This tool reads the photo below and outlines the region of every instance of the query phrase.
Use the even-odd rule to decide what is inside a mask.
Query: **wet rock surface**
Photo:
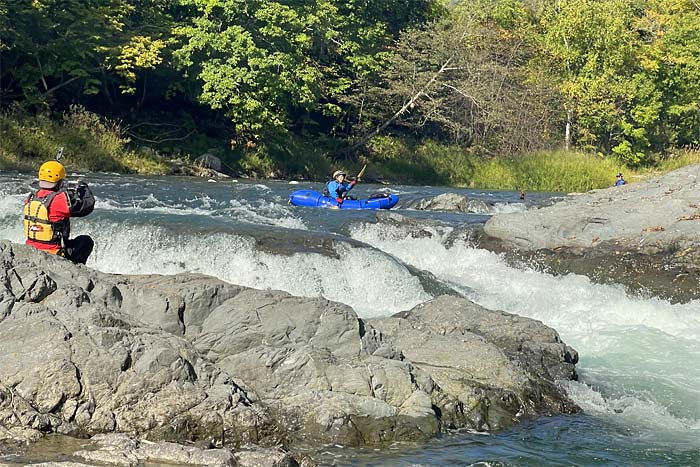
[[[406,201],[400,201],[398,207],[405,209],[411,209],[433,211],[458,212],[465,213],[486,213],[490,212],[490,206],[483,201],[470,199],[463,195],[454,193],[445,193],[429,198],[422,198]]]
[[[21,245],[0,241],[0,441],[30,441],[50,432],[81,437],[130,432],[142,454],[147,442],[181,443],[170,448],[181,453],[191,452],[180,444],[232,449],[238,465],[286,465],[284,459],[272,464],[244,464],[244,455],[237,454],[243,446],[292,447],[299,443],[336,443],[350,446],[377,445],[387,442],[426,439],[448,428],[500,429],[534,416],[576,412],[577,408],[555,384],[558,379],[575,379],[576,353],[559,340],[557,332],[537,321],[482,308],[461,297],[441,297],[392,318],[361,320],[350,307],[320,298],[295,297],[283,292],[253,290],[197,274],[130,276],[104,274]],[[251,462],[261,457],[254,450],[245,457]],[[211,462],[230,462],[225,454]]]

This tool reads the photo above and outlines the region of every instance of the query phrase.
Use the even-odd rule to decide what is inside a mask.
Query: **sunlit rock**
[[[583,273],[595,278],[608,279],[676,300],[684,301],[700,297],[700,164],[686,167],[657,178],[569,197],[551,206],[530,209],[523,212],[496,214],[484,226],[485,234],[501,242],[506,248],[533,253],[555,271]]]
[[[9,433],[32,437],[31,432],[91,436],[102,433],[126,432],[145,440],[181,443],[189,441],[234,448],[249,444],[333,443],[358,446],[429,438],[448,428],[498,429],[518,423],[522,418],[578,411],[554,381],[575,378],[576,353],[560,341],[556,332],[537,321],[484,309],[463,298],[441,297],[388,319],[361,320],[351,307],[321,298],[294,297],[284,292],[249,289],[197,274],[130,276],[105,274],[23,246],[0,241],[0,303],[6,303],[0,324],[0,417]]]

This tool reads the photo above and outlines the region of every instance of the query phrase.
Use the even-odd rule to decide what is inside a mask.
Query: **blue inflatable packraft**
[[[312,190],[299,190],[289,194],[289,203],[296,206],[337,208],[346,209],[389,209],[396,205],[398,201],[398,196],[391,194],[379,194],[373,195],[366,199],[355,200],[351,199],[346,199],[342,204],[337,202],[334,198],[327,197],[320,193]]]

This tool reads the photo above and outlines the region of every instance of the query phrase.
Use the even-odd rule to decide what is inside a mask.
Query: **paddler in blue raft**
[[[348,193],[354,186],[356,184],[356,180],[346,181],[345,178],[347,174],[341,170],[337,170],[332,174],[333,180],[328,181],[324,189],[324,196],[335,198],[338,203],[342,204]]]
[[[618,173],[616,176],[616,181],[614,185],[615,186],[621,186],[626,184],[627,182],[624,180],[623,175],[622,173]]]

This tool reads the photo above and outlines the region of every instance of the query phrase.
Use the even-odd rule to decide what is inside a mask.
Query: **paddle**
[[[71,191],[77,193],[78,189],[81,184],[82,180],[78,179],[79,180],[65,182],[67,191]],[[64,147],[60,147],[55,157],[56,162],[60,162],[64,155]]]
[[[74,192],[77,190],[77,186],[79,182],[79,181],[65,181],[66,189]],[[54,159],[58,162],[60,162],[64,155],[64,147],[60,147]]]
[[[66,189],[66,190],[70,190],[75,191],[78,183],[77,181],[67,181],[66,183],[65,181]],[[63,146],[58,149],[55,159],[58,163],[61,161],[64,155],[64,148]]]
[[[367,167],[367,164],[365,164],[361,170],[353,179],[355,182],[360,181],[360,179],[364,174]],[[344,191],[341,196],[344,200],[345,199],[349,191]]]

